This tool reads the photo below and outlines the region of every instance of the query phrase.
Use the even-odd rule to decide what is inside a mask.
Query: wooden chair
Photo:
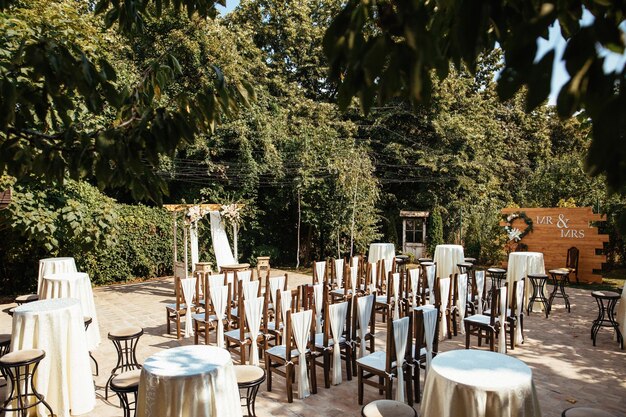
[[[570,247],[567,252],[566,265],[565,269],[567,269],[570,273],[575,275],[577,285],[579,282],[579,280],[577,272],[578,270],[579,256],[579,252],[578,248],[574,247]],[[568,278],[569,281],[569,275]]]
[[[407,299],[411,298],[411,304],[413,307],[417,307],[423,304],[421,284],[422,279],[420,274],[422,270],[421,268],[414,268],[408,270],[406,274],[406,295]]]
[[[398,379],[396,400],[404,401],[404,395],[405,389],[410,406],[413,402],[412,377],[410,364],[412,364],[411,353],[411,316],[403,317],[397,320],[393,320],[391,307],[387,312],[387,337],[385,350],[375,352],[357,359],[358,389],[358,399],[359,405],[363,405],[364,385],[372,386],[384,392],[386,399],[392,399],[392,387],[394,378]]]
[[[238,299],[237,310],[237,318],[233,320],[236,324],[235,329],[225,332],[225,347],[228,351],[232,351],[240,357],[240,364],[245,364],[246,360],[246,352],[245,350],[246,346],[252,343],[248,329],[244,305],[244,298],[241,294]],[[243,281],[238,281],[239,293],[240,295],[242,292]]]
[[[352,358],[353,374],[357,374],[357,368],[356,361],[357,357],[361,357],[365,356],[365,352],[369,351],[370,354],[375,352],[375,311],[374,307],[375,301],[375,294],[365,294],[361,295],[356,295],[353,299],[352,306],[353,310],[352,315],[352,328],[353,354]],[[369,348],[366,346],[369,342]]]
[[[413,333],[415,336],[412,350],[413,368],[413,381],[415,402],[421,402],[420,369],[427,369],[430,365],[430,359],[427,359],[429,349],[431,359],[438,353],[438,342],[439,322],[440,312],[437,306],[426,305],[413,309]],[[426,338],[429,333],[430,339]]]
[[[464,322],[466,333],[466,349],[469,349],[470,343],[470,336],[474,335],[478,337],[478,345],[480,348],[482,338],[488,338],[491,352],[495,350],[495,341],[501,331],[506,331],[505,327],[505,319],[507,299],[507,289],[508,285],[506,282],[502,287],[493,291],[491,299],[491,308],[488,310],[489,314],[476,314],[465,318]],[[504,343],[504,351],[506,348],[506,343]]]
[[[171,322],[176,323],[176,330],[177,338],[181,339],[181,317],[186,315],[187,306],[184,300],[184,296],[182,286],[182,280],[186,278],[185,266],[184,262],[175,262],[174,265],[175,302],[166,305],[166,315],[167,333],[171,333]],[[195,308],[192,304],[191,308]]]
[[[347,301],[333,304],[325,303],[323,333],[315,333],[315,343],[314,348],[317,358],[321,357],[324,376],[325,387],[330,389],[331,381],[331,367],[333,370],[332,384],[337,385],[341,383],[341,359],[345,359],[346,372],[348,381],[352,380],[352,361],[353,351],[351,337],[351,323],[352,297],[348,297]],[[335,345],[340,346],[335,349]]]
[[[454,274],[452,293],[452,297],[450,309],[450,317],[452,324],[454,336],[457,336],[457,322],[456,318],[458,317],[460,326],[463,326],[463,320],[466,315],[468,299],[468,276],[467,272],[462,274]]]
[[[204,302],[205,308],[204,312],[193,314],[192,317],[194,328],[194,343],[199,345],[199,338],[202,333],[204,336],[204,342],[207,346],[209,343],[211,329],[217,333],[218,322],[219,320],[216,311],[214,303],[212,300],[214,297],[217,303],[217,296],[219,298],[224,286],[226,289],[226,295],[222,297],[221,302],[225,304],[230,298],[231,286],[216,285],[212,286],[209,285],[209,278],[207,275],[205,285]],[[222,327],[224,324],[224,320],[228,318],[224,316],[222,319]],[[216,344],[218,339],[216,334]]]
[[[393,297],[394,279],[394,275],[390,272],[387,278],[387,283],[384,287],[384,292],[377,291],[374,308],[376,312],[381,314],[381,320],[384,324],[389,309],[392,305]],[[384,260],[381,261],[384,263]]]
[[[471,281],[471,290],[468,307],[471,314],[482,314],[484,309],[484,305],[487,300],[486,293],[486,287],[485,283],[486,277],[485,270],[473,270],[473,278]]]
[[[432,293],[435,287],[436,275],[436,264],[432,262],[424,262],[419,265],[422,269],[421,275],[422,277],[422,297],[423,303],[434,304],[434,297]]]
[[[450,311],[451,304],[452,280],[450,277],[444,278],[437,277],[435,281],[434,297],[434,304],[439,307],[441,314],[441,328],[442,337],[452,338],[451,326],[451,309]]]
[[[311,350],[315,340],[314,321],[314,315],[312,310],[307,310],[300,312],[292,312],[290,309],[286,314],[286,333],[285,344],[275,346],[265,351],[265,364],[267,376],[267,390],[271,392],[272,388],[272,375],[277,374],[283,376],[286,380],[286,386],[288,402],[293,403],[293,383],[296,377],[295,372],[295,365],[304,365],[308,371],[308,376],[311,380],[311,393],[317,394],[317,386],[315,365],[315,361]],[[308,340],[302,342],[301,350],[298,347],[297,337],[294,333],[303,333],[306,331],[309,335]],[[300,397],[306,397],[305,383],[299,385]],[[302,364],[302,357],[304,357],[305,364]],[[302,323],[308,320],[308,325]],[[302,327],[297,327],[299,322]],[[292,323],[296,320],[296,324]],[[284,370],[279,368],[284,367]]]
[[[347,263],[344,258],[339,258],[337,259],[331,259],[330,266],[331,264],[331,271],[330,276],[329,283],[332,289],[334,289],[338,287],[342,287],[344,283],[345,274],[346,266],[347,268]]]
[[[516,333],[519,325],[521,339],[520,342],[523,343],[524,339],[523,330],[525,282],[525,278],[521,278],[520,280],[514,282],[511,297],[511,307],[507,311],[506,317],[510,339],[510,347],[512,351],[515,346],[515,342],[517,338]]]

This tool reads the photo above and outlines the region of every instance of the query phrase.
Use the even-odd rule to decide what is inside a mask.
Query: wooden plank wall
[[[528,251],[543,252],[546,271],[565,266],[568,248],[574,246],[580,250],[578,278],[582,282],[602,282],[601,274],[602,264],[607,261],[603,251],[604,243],[609,241],[608,235],[599,234],[597,227],[593,226],[591,222],[604,221],[606,217],[593,213],[592,207],[582,208],[508,208],[501,210],[504,215],[523,211],[533,221],[533,230],[520,241],[528,246]],[[525,221],[518,218],[513,221],[512,226],[523,231],[527,227]],[[500,225],[505,226],[506,222],[502,221]]]

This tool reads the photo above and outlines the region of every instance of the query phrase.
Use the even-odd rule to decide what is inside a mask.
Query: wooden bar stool
[[[553,285],[554,285],[553,290],[549,298],[549,306],[550,312],[552,307],[555,298],[560,298],[564,299],[565,305],[568,311],[571,312],[569,298],[565,291],[565,284],[569,279],[569,271],[562,269],[558,269],[554,270],[550,270],[549,272],[551,276]]]
[[[131,417],[131,412],[135,411],[141,371],[140,369],[124,372],[114,377],[110,383],[111,390],[117,394],[120,399],[121,405],[124,411],[124,417]],[[130,401],[129,394],[134,394],[134,401]]]
[[[417,417],[417,413],[415,409],[404,403],[398,401],[385,399],[383,400],[377,400],[369,403],[362,408],[361,413],[361,417]]]
[[[246,399],[246,405],[249,416],[256,417],[255,406],[256,397],[260,386],[266,379],[266,374],[263,368],[251,365],[235,365],[234,368],[237,382],[239,390],[246,389],[246,393],[245,397],[240,397]]]
[[[44,350],[33,349],[31,350],[20,350],[9,353],[0,358],[0,371],[11,383],[11,390],[8,397],[0,407],[0,415],[5,415],[5,412],[14,413],[20,416],[24,416],[28,415],[28,410],[41,404],[49,411],[49,416],[54,416],[53,411],[42,395],[37,392],[34,386],[34,382],[33,377],[41,360],[46,356]],[[7,407],[14,403],[16,404],[15,408]]]
[[[549,315],[549,302],[544,293],[545,287],[548,277],[548,275],[544,274],[528,274],[528,277],[531,283],[533,290],[533,292],[529,299],[527,310],[527,314],[533,311],[532,308],[535,301],[541,302],[547,319]]]
[[[619,293],[610,291],[593,291],[591,294],[595,299],[598,305],[598,317],[593,322],[591,330],[591,337],[593,341],[593,346],[596,346],[596,339],[598,331],[602,327],[608,327],[613,328],[616,334],[618,343],[620,343],[621,349],[624,350],[623,336],[621,333],[618,322],[615,319],[615,307],[618,301],[621,297]]]
[[[141,366],[138,362],[136,356],[136,348],[139,339],[143,333],[143,329],[139,327],[128,327],[126,328],[117,329],[108,333],[108,337],[113,343],[117,352],[117,364],[113,369],[105,387],[105,398],[108,399],[108,388],[112,380],[118,375],[117,371],[126,372],[141,368]]]

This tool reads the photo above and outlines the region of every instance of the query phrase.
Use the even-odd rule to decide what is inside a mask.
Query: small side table
[[[552,278],[552,282],[554,286],[553,290],[549,298],[549,309],[551,310],[553,304],[554,298],[560,298],[564,299],[565,305],[568,311],[568,313],[571,312],[569,298],[565,291],[565,284],[569,279],[569,271],[561,269],[551,270],[549,272]]]
[[[533,311],[533,303],[536,301],[540,302],[543,306],[546,317],[548,319],[550,307],[548,299],[544,296],[545,285],[549,276],[545,274],[528,274],[528,277],[531,283],[533,290],[533,292],[529,300],[527,308],[527,314]]]
[[[598,305],[598,317],[593,322],[591,330],[591,337],[593,341],[593,345],[595,347],[597,334],[601,327],[608,327],[613,328],[616,333],[618,342],[622,350],[624,349],[624,341],[618,323],[615,319],[615,306],[620,298],[620,294],[612,291],[593,291],[591,294],[595,299]]]
[[[250,264],[248,263],[241,263],[243,264],[238,264],[224,265],[220,267],[220,273],[226,274],[234,272],[239,272],[244,271],[250,268]]]
[[[256,417],[255,408],[255,404],[256,398],[259,388],[262,383],[266,379],[266,375],[264,369],[257,366],[249,365],[236,365],[234,366],[236,378],[239,390],[246,389],[246,393],[245,397],[240,397],[246,399],[246,405],[249,416]]]

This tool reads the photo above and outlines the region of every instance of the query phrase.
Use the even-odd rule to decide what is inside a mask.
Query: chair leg
[[[329,351],[325,350],[324,350],[322,354],[323,361],[324,383],[326,389],[330,388],[330,356]]]
[[[490,351],[495,351],[495,344],[496,332],[494,331],[492,331],[488,333],[489,335],[489,341]]]
[[[265,365],[267,377],[267,384],[266,382],[268,392],[271,392],[272,388],[272,370],[271,361],[268,354],[265,354]]]
[[[402,387],[398,386],[398,389],[405,389],[406,393],[407,401],[408,404],[412,407],[414,403],[413,393],[413,389],[412,385],[413,381],[413,377],[410,366],[406,366],[405,375],[405,387]]]
[[[509,327],[510,341],[511,350],[514,350],[515,344],[515,334],[516,326],[514,323],[510,323]]]
[[[358,395],[358,403],[359,405],[363,405],[363,369],[359,367],[357,370],[357,375]]]
[[[293,389],[292,385],[294,369],[295,367],[291,364],[286,364],[286,386],[288,399],[288,403],[293,403]]]
[[[317,394],[317,385],[316,366],[315,361],[312,355],[310,357],[311,377],[312,390],[310,391],[314,394]]]
[[[199,329],[198,322],[194,320],[194,344],[197,345],[198,345],[199,339],[198,332],[199,334]]]
[[[167,334],[169,335],[170,331],[171,333],[170,317],[169,313],[166,309],[166,326]]]
[[[392,398],[392,381],[394,381],[390,378],[384,377],[386,378],[383,378],[385,386],[385,398],[391,400]],[[403,388],[398,386],[397,390],[398,389],[402,389]],[[403,370],[399,370],[400,372]]]
[[[352,361],[353,351],[351,346],[346,347],[346,358],[345,360],[346,364],[346,368],[347,380],[350,381],[352,380],[352,374],[351,365]]]
[[[180,339],[181,337],[181,331],[180,327],[181,323],[181,318],[179,313],[177,311],[176,316],[176,325],[177,335],[177,339]]]
[[[420,403],[421,400],[420,395],[421,397],[420,386],[420,380],[421,368],[419,362],[419,361],[415,364],[413,375],[414,383],[414,394],[415,402]]]
[[[385,388],[384,390],[385,385],[385,381],[384,377],[380,376],[379,377],[379,386],[380,386],[379,390],[379,394],[382,395],[385,393]]]
[[[470,327],[468,323],[465,324],[466,340],[466,349],[469,349],[470,343]]]

